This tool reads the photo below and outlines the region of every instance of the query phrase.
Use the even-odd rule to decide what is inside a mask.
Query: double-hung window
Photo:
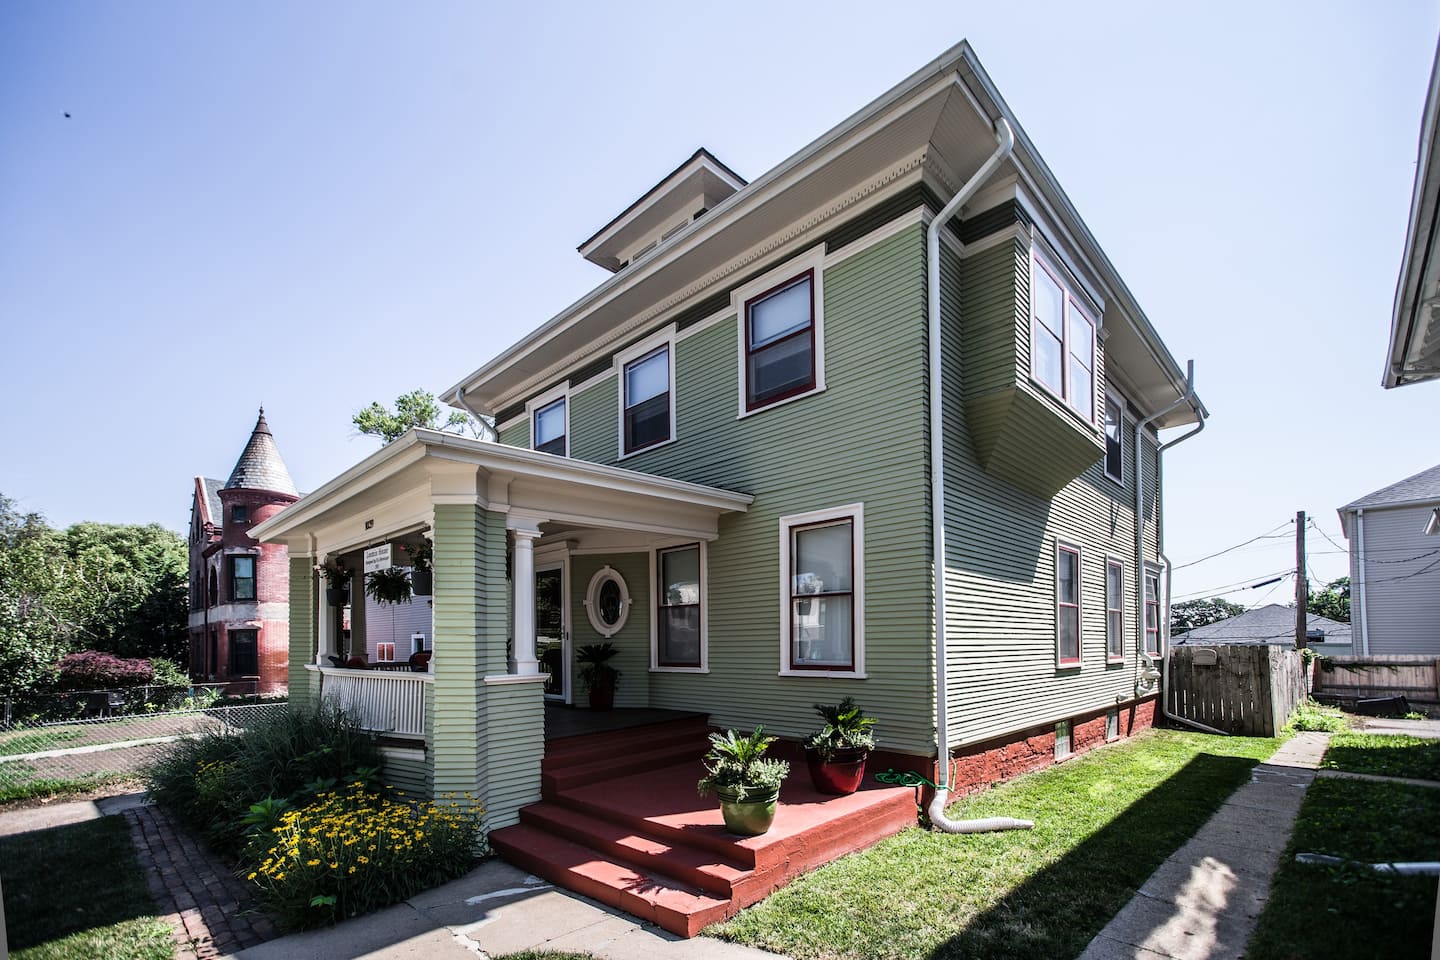
[[[551,400],[533,408],[532,423],[533,449],[561,456],[568,456],[567,437],[567,398],[562,395],[557,399]]]
[[[1119,400],[1107,394],[1105,401],[1105,416],[1104,427],[1106,451],[1105,456],[1105,473],[1108,478],[1123,484],[1123,408]]]
[[[732,291],[732,303],[739,318],[740,390],[740,416],[824,389],[823,302],[823,247],[818,247]]]
[[[1159,598],[1160,594],[1159,573],[1148,569],[1144,576],[1144,652],[1151,656],[1160,656],[1160,609]]]
[[[1094,423],[1095,417],[1095,324],[1089,312],[1066,286],[1059,273],[1036,250],[1031,258],[1031,376],[1066,402],[1087,422]]]
[[[674,328],[669,327],[617,353],[615,360],[619,375],[620,457],[666,443],[675,438],[675,371]]]
[[[655,560],[656,579],[653,665],[658,668],[701,669],[705,668],[703,625],[703,545],[696,543],[656,551]]]
[[[1118,662],[1124,660],[1124,639],[1123,634],[1124,612],[1124,562],[1115,558],[1108,558],[1106,565],[1106,638],[1107,660],[1111,662]]]
[[[251,600],[256,599],[255,561],[254,555],[236,555],[231,558],[230,599],[234,601]]]
[[[863,674],[863,507],[856,505],[781,519],[783,657],[782,673],[824,672],[846,674]]]
[[[1081,662],[1082,629],[1081,622],[1081,554],[1079,548],[1063,543],[1056,543],[1056,646],[1057,663],[1063,667],[1079,666]]]

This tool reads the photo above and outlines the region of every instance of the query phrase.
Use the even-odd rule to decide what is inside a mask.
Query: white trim
[[[617,462],[635,456],[676,441],[677,411],[675,324],[670,323],[621,351],[616,352],[612,359],[612,369],[617,378]],[[669,434],[668,439],[627,452],[625,448],[626,365],[662,347],[666,349],[667,355]]]
[[[1029,263],[1029,312],[1027,334],[1030,344],[1029,376],[1031,383],[1037,385],[1078,416],[1093,431],[1097,431],[1096,416],[1097,395],[1106,388],[1099,360],[1100,325],[1094,318],[1102,315],[1082,292],[1078,294],[1070,279],[1070,272],[1059,265],[1061,261],[1050,255],[1048,246],[1038,236],[1030,248]],[[1035,310],[1035,270],[1038,265],[1060,288],[1062,299],[1060,342],[1060,370],[1061,382],[1059,391],[1037,376],[1034,326],[1037,321]],[[1072,308],[1077,309],[1091,328],[1090,387],[1090,408],[1088,416],[1075,405],[1070,373],[1071,349],[1070,327]],[[1103,436],[1103,423],[1097,429]]]
[[[865,674],[864,503],[859,502],[841,506],[785,516],[779,518],[779,596],[780,600],[779,639],[779,675],[783,677],[843,677],[865,679]],[[791,633],[791,537],[793,528],[827,522],[850,520],[852,527],[852,638],[853,660],[852,669],[795,669],[790,665]]]
[[[746,283],[731,290],[730,301],[737,323],[737,419],[761,413],[790,401],[825,391],[824,304],[823,278],[825,255],[824,244],[819,244],[771,269]],[[807,271],[812,271],[812,333],[814,344],[814,384],[810,390],[747,411],[746,351],[748,338],[745,305],[750,299]]]
[[[910,228],[927,222],[930,218],[928,209],[922,205],[879,227],[835,251],[825,255],[823,262],[825,269],[833,266],[869,249],[874,246],[887,240]]]
[[[698,171],[705,170],[737,191],[741,190],[747,185],[739,181],[730,173],[706,156],[695,157],[649,190],[645,198],[605,227],[580,249],[581,254],[586,257],[654,207],[656,203],[670,196],[674,185],[692,176]],[[693,212],[683,218],[688,224],[693,218]],[[703,203],[704,198],[696,197]]]
[[[675,339],[678,344],[691,336],[704,332],[719,323],[731,318],[734,311],[728,307],[703,319],[681,330],[676,330]]]
[[[1119,411],[1119,456],[1120,476],[1109,473],[1108,450],[1109,439],[1106,422],[1108,411],[1102,404],[1101,431],[1106,443],[1106,454],[1102,471],[1105,477],[1123,488],[1125,484],[1125,473],[1124,469],[1126,402],[1118,392],[1106,382],[1104,389],[1104,404],[1115,403]]]
[[[534,549],[533,576],[538,578],[541,573],[556,570],[560,571],[561,643],[561,676],[562,690],[560,694],[544,693],[546,699],[569,704],[573,703],[572,652],[572,631],[570,603],[571,575],[568,548],[563,542],[541,548],[538,543]],[[538,661],[539,617],[534,619],[536,635],[536,657]],[[538,600],[538,593],[531,589],[532,600]],[[521,536],[527,534],[520,530]]]
[[[543,684],[546,676],[542,673],[535,674],[509,674],[487,675],[482,678],[482,682],[488,686],[533,683]]]
[[[1053,555],[1054,563],[1054,587],[1053,594],[1055,621],[1054,652],[1056,669],[1068,671],[1081,669],[1084,665],[1084,614],[1083,610],[1084,586],[1084,554],[1082,545],[1056,536]],[[1060,587],[1060,555],[1062,551],[1074,552],[1076,559],[1076,600],[1075,604],[1077,636],[1076,640],[1077,658],[1073,661],[1065,661],[1061,654]]]
[[[622,630],[627,622],[633,601],[623,575],[608,564],[604,564],[590,579],[583,604],[592,628],[604,638],[609,639]],[[607,581],[617,583],[621,596],[621,604],[618,619],[613,625],[605,623],[598,612],[598,602],[599,592]]]
[[[649,551],[649,591],[651,596],[650,613],[650,673],[709,673],[708,658],[708,597],[709,593],[708,576],[708,543],[704,540],[658,546]],[[700,626],[699,666],[667,666],[659,664],[658,653],[659,589],[659,552],[692,546],[698,546],[699,552],[700,596]]]
[[[1105,661],[1107,665],[1123,664],[1125,660],[1124,628],[1126,607],[1124,594],[1125,586],[1125,557],[1107,552],[1105,556],[1105,591],[1104,595],[1105,609]],[[1109,615],[1112,609],[1117,610],[1120,616],[1119,638],[1121,651],[1118,657],[1111,654],[1109,640]],[[1112,563],[1120,566],[1120,603],[1118,608],[1110,608],[1109,603],[1109,574]]]
[[[536,414],[541,410],[563,399],[565,450],[560,456],[569,457],[570,435],[570,415],[569,388],[568,381],[528,400],[526,404],[526,413],[529,430],[529,449],[537,450]]]
[[[379,745],[379,752],[383,758],[395,760],[405,760],[423,762],[426,758],[426,751],[422,748],[407,748],[385,745]]]

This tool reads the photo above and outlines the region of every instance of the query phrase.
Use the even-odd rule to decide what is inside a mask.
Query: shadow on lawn
[[[1039,871],[930,954],[931,960],[958,960],[962,958],[1072,958],[1079,955],[1165,859],[1188,840],[1209,819],[1229,794],[1248,781],[1257,760],[1200,754],[1052,865]],[[1014,809],[1012,815],[1039,818],[1063,815],[1063,811],[1028,812]],[[1074,797],[1074,804],[1085,803],[1084,797]]]

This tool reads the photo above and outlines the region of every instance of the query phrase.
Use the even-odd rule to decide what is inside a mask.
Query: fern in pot
[[[386,569],[375,571],[366,575],[364,588],[366,595],[381,604],[411,603],[411,583],[409,574],[403,569],[398,567],[391,567]]]
[[[726,830],[744,836],[761,835],[770,829],[777,809],[780,786],[790,768],[788,762],[764,757],[765,753],[777,738],[763,735],[763,726],[758,726],[753,733],[743,736],[732,730],[708,735],[712,746],[703,759],[707,773],[697,784],[701,796],[714,793],[718,798]]]
[[[862,783],[869,752],[875,747],[873,728],[877,720],[866,716],[852,697],[846,697],[840,703],[832,705],[815,704],[814,709],[824,722],[823,728],[805,741],[807,765],[815,788],[821,793],[840,795],[854,793]]]

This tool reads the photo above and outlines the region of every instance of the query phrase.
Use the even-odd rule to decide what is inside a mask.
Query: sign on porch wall
[[[374,572],[388,569],[393,566],[392,557],[392,545],[388,543],[379,546],[367,548],[364,553],[364,573],[368,574]]]

